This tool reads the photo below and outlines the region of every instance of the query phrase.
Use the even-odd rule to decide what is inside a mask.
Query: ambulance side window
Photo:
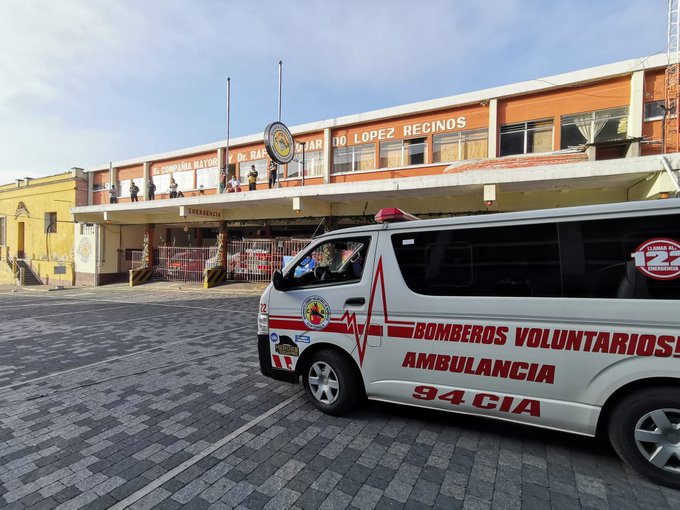
[[[363,275],[366,256],[370,239],[365,237],[355,237],[329,240],[314,247],[301,258],[286,274],[287,285],[292,288],[297,288],[307,286],[333,285],[359,282]]]

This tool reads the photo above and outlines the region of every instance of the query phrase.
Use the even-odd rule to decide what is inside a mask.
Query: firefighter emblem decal
[[[306,326],[314,330],[323,330],[328,324],[330,322],[331,312],[329,305],[324,299],[318,296],[311,296],[302,303],[302,317]]]

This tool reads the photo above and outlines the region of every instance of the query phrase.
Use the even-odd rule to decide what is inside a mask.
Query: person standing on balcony
[[[220,176],[219,187],[219,193],[221,194],[225,192],[227,184],[227,175],[226,168],[222,168]]]
[[[131,184],[129,189],[130,193],[131,202],[138,202],[138,198],[139,188],[134,182],[135,181],[131,181]]]
[[[177,197],[178,185],[174,179],[175,178],[171,178],[171,180],[169,198],[175,198]]]
[[[152,179],[150,178],[147,185],[147,189],[148,199],[151,200],[155,200],[155,195],[156,187]]]
[[[276,184],[277,178],[277,173],[278,169],[277,165],[275,161],[271,160],[269,164],[269,170],[268,181],[269,189],[274,188]]]
[[[258,173],[254,165],[251,165],[249,173],[248,172],[249,191],[253,191],[256,190],[256,185],[257,181]]]
[[[115,185],[112,184],[109,191],[110,203],[113,204],[119,203],[117,201],[117,191]]]

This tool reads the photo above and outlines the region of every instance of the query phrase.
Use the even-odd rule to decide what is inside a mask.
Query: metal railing
[[[295,255],[309,243],[309,239],[255,239],[253,240],[228,241],[227,254],[227,266],[229,279],[263,283],[269,282],[273,271],[281,269],[290,258]]]
[[[270,281],[272,272],[283,267],[291,257],[295,255],[309,243],[309,239],[251,239],[249,240],[231,240],[227,242],[227,279],[234,280],[265,283]],[[155,276],[169,281],[202,282],[205,269],[220,267],[222,262],[218,259],[217,246],[210,247],[159,247],[154,249],[154,264]],[[127,269],[138,269],[142,267],[142,250],[134,250],[127,262]]]

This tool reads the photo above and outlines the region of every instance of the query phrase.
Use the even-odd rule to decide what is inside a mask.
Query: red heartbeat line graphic
[[[388,337],[403,338],[412,338],[414,323],[390,320],[387,305],[382,256],[378,261],[374,278],[371,288],[369,304],[367,311],[365,323],[361,324],[357,319],[355,312],[345,310],[342,316],[338,318],[332,318],[328,324],[323,330],[324,333],[337,333],[353,336],[357,347],[360,367],[363,365],[369,336],[383,337],[385,332]],[[279,329],[308,332],[308,326],[296,316],[286,316],[270,315],[270,327]],[[382,301],[383,308],[382,321],[378,320],[373,323],[376,304],[379,295]],[[378,295],[378,284],[380,292]]]
[[[414,327],[412,322],[391,321],[389,318],[387,304],[382,259],[382,255],[378,262],[374,279],[371,290],[369,305],[367,312],[366,321],[362,327],[357,323],[356,312],[345,311],[339,321],[346,323],[348,333],[353,333],[358,350],[359,360],[360,366],[362,366],[366,350],[368,338],[369,334],[377,334],[370,331],[380,329],[376,336],[382,336],[383,333],[380,324],[372,324],[371,322],[378,284],[380,284],[380,294],[382,299],[383,309],[383,322],[385,325],[392,324],[400,324]]]

